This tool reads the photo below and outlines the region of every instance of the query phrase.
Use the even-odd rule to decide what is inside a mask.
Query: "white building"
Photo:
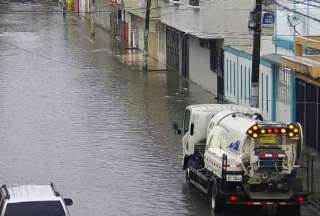
[[[223,59],[224,55],[223,52],[224,46],[232,44],[239,35],[248,35],[247,25],[249,13],[253,5],[254,0],[240,0],[210,1],[188,0],[183,0],[177,1],[172,0],[168,1],[163,1],[161,7],[161,22],[166,25],[166,47],[167,65],[172,68],[180,72],[182,76],[189,79],[220,98],[223,97],[224,85],[223,77],[224,63]],[[243,41],[247,44],[247,39]]]

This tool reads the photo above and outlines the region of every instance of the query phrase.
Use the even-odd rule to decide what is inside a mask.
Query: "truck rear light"
[[[249,206],[256,206],[261,205],[261,202],[255,202],[251,201],[253,202],[247,202],[246,204]]]
[[[235,203],[239,201],[239,197],[236,195],[230,195],[228,198],[229,202],[231,203]]]
[[[302,196],[297,196],[295,199],[296,203],[297,203],[301,205],[305,203],[305,197],[301,195]]]
[[[279,134],[280,132],[279,128],[275,128],[273,129],[275,134]]]

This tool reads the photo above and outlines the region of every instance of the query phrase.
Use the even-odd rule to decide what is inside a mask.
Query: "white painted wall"
[[[190,37],[189,40],[189,79],[214,95],[217,95],[217,74],[210,69],[210,51],[211,50],[200,47],[199,40],[198,38],[194,37]]]
[[[227,100],[233,103],[244,105],[250,105],[251,88],[251,60],[234,54],[227,51],[225,51],[224,72],[224,80],[225,96]],[[260,67],[260,75],[259,104],[259,108],[265,119],[272,119],[272,105],[271,101],[272,97],[272,72],[271,67],[265,66],[261,64]]]
[[[79,7],[80,15],[84,16],[87,11],[86,10],[86,0],[79,0]]]

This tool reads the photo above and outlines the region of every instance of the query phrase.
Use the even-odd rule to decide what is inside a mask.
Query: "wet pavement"
[[[70,210],[71,215],[84,216],[88,215],[97,216],[105,215],[120,216],[152,215],[167,216],[205,216],[212,215],[208,199],[198,191],[185,183],[180,164],[182,154],[180,140],[171,130],[171,121],[181,122],[184,108],[188,104],[213,102],[213,97],[198,87],[181,80],[174,72],[151,72],[147,74],[121,63],[121,51],[117,42],[98,27],[95,38],[90,37],[88,23],[82,18],[72,15],[63,19],[56,2],[45,1],[39,2],[13,2],[9,3],[0,1],[0,144],[1,182],[8,185],[31,184],[46,184],[53,180],[62,194],[75,200]],[[226,210],[225,215],[248,215],[248,211]]]

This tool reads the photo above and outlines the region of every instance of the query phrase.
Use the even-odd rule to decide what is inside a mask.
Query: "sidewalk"
[[[136,70],[141,70],[143,69],[144,61],[143,50],[128,47],[122,44],[121,39],[117,38],[119,37],[114,37],[114,41],[115,40],[117,44],[116,44],[118,52],[115,55],[122,63],[127,65]],[[160,72],[162,71],[166,71],[166,64],[165,62],[161,62],[154,58],[149,56],[148,59],[148,71],[156,71]],[[107,32],[109,30],[104,27],[105,26],[98,24],[100,23],[96,23],[95,27],[97,32],[97,28]],[[83,16],[90,25],[91,20],[91,16],[87,15]]]
[[[121,62],[127,65],[134,67],[139,70],[143,70],[142,69],[144,62],[143,51],[142,51],[138,49],[125,48],[126,47],[122,48],[122,52],[120,54],[116,55]],[[166,67],[164,63],[162,63],[151,57],[149,57],[148,60],[148,70],[151,71],[165,71],[166,69]]]

